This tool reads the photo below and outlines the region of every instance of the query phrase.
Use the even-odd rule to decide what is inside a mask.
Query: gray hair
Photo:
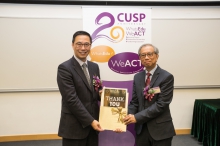
[[[153,45],[151,44],[144,44],[142,45],[141,45],[138,51],[138,55],[140,56],[140,52],[142,48],[148,46],[152,46],[154,49],[155,54],[159,54],[159,49]]]

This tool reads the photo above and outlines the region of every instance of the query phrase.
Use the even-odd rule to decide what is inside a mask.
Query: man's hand
[[[101,98],[102,91],[103,90],[99,90],[99,95]]]
[[[94,130],[99,131],[99,132],[104,131],[101,127],[99,122],[97,120],[93,120],[92,124],[91,122],[91,126],[92,126]]]
[[[128,115],[124,118],[125,125],[126,124],[127,125],[132,123],[136,123],[136,119],[135,119],[134,115],[130,114]]]
[[[112,130],[117,133],[122,133],[123,131],[121,129],[117,128],[118,129]]]

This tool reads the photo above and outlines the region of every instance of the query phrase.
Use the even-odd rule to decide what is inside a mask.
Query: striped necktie
[[[145,84],[146,86],[150,86],[150,79],[151,73],[148,72],[147,74],[147,78]]]
[[[86,69],[87,67],[86,63],[83,63],[82,68],[87,80],[90,87],[91,87],[91,83],[89,75]]]

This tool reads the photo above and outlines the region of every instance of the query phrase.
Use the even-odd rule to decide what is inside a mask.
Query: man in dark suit
[[[100,75],[99,66],[95,63],[91,62],[86,59],[90,51],[91,47],[92,40],[90,34],[84,31],[77,31],[73,36],[72,42],[72,46],[74,53],[73,57],[59,65],[58,69],[57,80],[60,92],[62,96],[62,105],[60,122],[58,135],[63,138],[62,139],[63,146],[98,146],[98,131],[103,131],[98,121],[99,111],[99,107],[98,102],[100,99],[100,93],[94,89],[92,82],[93,76],[98,76],[100,79]]]
[[[143,44],[139,49],[138,53],[142,64],[145,68],[147,69],[134,75],[132,100],[131,100],[129,105],[128,110],[129,115],[126,116],[124,120],[126,125],[127,124],[135,123],[136,139],[136,146],[171,146],[173,135],[174,137],[175,133],[169,106],[172,100],[173,96],[174,83],[174,79],[173,75],[159,67],[157,64],[157,62],[159,55],[159,51],[156,47],[151,44]],[[147,85],[148,87],[147,94],[142,91]],[[154,93],[148,90],[154,88],[155,90],[152,90],[156,93]],[[156,87],[159,87],[156,91]]]

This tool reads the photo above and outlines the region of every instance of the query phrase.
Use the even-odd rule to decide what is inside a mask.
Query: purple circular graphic
[[[113,71],[120,74],[132,74],[142,71],[144,67],[142,65],[140,59],[139,61],[139,57],[138,54],[131,52],[122,52],[124,53],[120,53],[113,56],[109,59],[108,64],[109,68]]]

